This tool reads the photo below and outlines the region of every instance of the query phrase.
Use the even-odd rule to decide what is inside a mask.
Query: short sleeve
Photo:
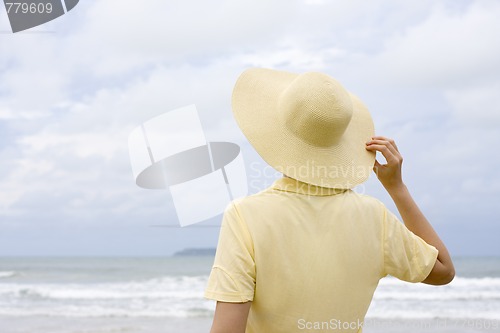
[[[438,251],[435,247],[430,245],[412,232],[391,212],[384,206],[384,270],[386,275],[389,274],[401,280],[409,282],[421,282],[429,275],[437,259]]]
[[[205,292],[205,298],[226,302],[245,302],[253,300],[255,285],[255,269],[254,252],[252,239],[245,223],[238,212],[236,205],[233,201],[225,210],[219,236],[218,244],[213,267],[210,274]]]

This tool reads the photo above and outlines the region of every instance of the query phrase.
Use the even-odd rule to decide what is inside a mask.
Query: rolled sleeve
[[[438,251],[434,246],[430,245],[412,232],[391,212],[385,208],[384,219],[384,270],[386,275],[389,274],[401,280],[409,282],[422,282],[430,273],[435,264],[438,255]]]

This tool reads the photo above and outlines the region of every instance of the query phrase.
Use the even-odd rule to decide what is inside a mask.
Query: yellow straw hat
[[[367,180],[374,164],[376,153],[365,150],[365,144],[374,134],[374,125],[368,110],[358,98],[343,88],[341,84],[326,74],[314,72],[299,74],[260,68],[253,68],[243,72],[236,82],[232,97],[232,108],[236,121],[244,134],[256,150],[267,163],[280,172],[297,180],[322,187],[349,189]]]

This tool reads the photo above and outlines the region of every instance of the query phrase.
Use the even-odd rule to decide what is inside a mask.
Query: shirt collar
[[[303,194],[309,195],[320,196],[324,196],[333,195],[345,192],[348,190],[342,189],[330,188],[322,187],[302,182],[298,180],[291,178],[287,177],[283,177],[276,180],[271,187],[274,190]]]

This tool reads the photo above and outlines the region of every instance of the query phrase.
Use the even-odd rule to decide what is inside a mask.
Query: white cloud
[[[53,162],[49,160],[37,160],[35,161],[28,158],[20,158],[14,164],[13,162],[9,174],[2,181],[0,185],[0,203],[1,211],[9,211],[9,208],[14,205],[17,201],[21,199],[25,191],[23,188],[33,186],[33,182],[36,183],[39,178],[45,176],[53,170],[54,168]]]
[[[394,80],[409,85],[424,85],[428,87],[456,86],[460,87],[465,85],[474,84],[486,78],[496,78],[500,67],[500,33],[500,22],[497,18],[500,14],[500,3],[493,1],[475,1],[464,8],[455,9],[452,5],[440,4],[434,6],[429,16],[424,22],[405,29],[385,42],[385,50],[376,61],[388,75],[390,80]]]
[[[321,70],[333,75],[365,100],[374,113],[378,129],[396,137],[405,155],[405,175],[426,208],[438,213],[470,216],[473,212],[462,204],[468,200],[474,204],[487,203],[498,193],[499,159],[493,154],[494,142],[500,141],[498,126],[498,104],[500,42],[498,38],[500,6],[495,1],[420,1],[404,2],[392,0],[330,2],[326,1],[183,2],[154,0],[143,3],[110,0],[80,3],[71,13],[52,23],[53,34],[0,35],[3,50],[0,54],[0,127],[9,129],[1,134],[4,145],[0,147],[0,214],[25,223],[98,224],[142,223],[148,219],[176,217],[167,193],[143,190],[135,186],[128,159],[127,138],[130,130],[152,117],[185,105],[196,104],[208,140],[237,142],[244,148],[246,165],[264,165],[247,143],[231,116],[231,93],[234,82],[241,71],[250,66],[267,66],[294,71]],[[486,212],[493,216],[498,212],[492,208]],[[476,195],[470,201],[468,192]]]
[[[300,69],[307,71],[324,71],[331,62],[336,58],[345,58],[347,51],[333,48],[328,48],[317,50],[304,48],[302,45],[290,46],[283,45],[281,49],[275,50],[269,50],[262,52],[255,52],[241,56],[238,60],[250,67],[256,67],[279,68],[285,69],[290,68],[297,72]]]
[[[47,117],[50,115],[50,112],[43,110],[25,110],[15,111],[9,108],[0,108],[0,120],[11,120],[15,119],[30,120],[34,120]]]
[[[448,102],[452,107],[454,112],[454,116],[460,124],[465,124],[468,126],[475,126],[485,130],[489,130],[500,131],[500,79],[496,84],[492,84],[485,86],[474,86],[467,89],[453,90],[449,90],[444,94]]]
[[[286,28],[284,18],[291,17],[295,7],[295,2],[283,1],[257,1],[249,3],[229,1],[203,2],[191,3],[178,1],[168,2],[158,0],[148,1],[147,5],[138,6],[134,3],[116,0],[95,2],[86,12],[87,23],[67,39],[70,46],[67,50],[71,56],[76,50],[81,55],[73,61],[83,66],[87,66],[100,75],[114,75],[129,71],[135,68],[142,68],[152,63],[183,64],[187,62],[205,64],[215,57],[238,53],[248,47],[253,48],[271,44]],[[275,24],[275,14],[281,12],[279,25]],[[105,50],[107,57],[101,57],[99,50]],[[87,52],[91,48],[98,52]]]
[[[2,215],[16,211],[28,214],[41,203],[34,198],[41,198],[52,210],[77,221],[86,216],[117,214],[132,216],[140,212],[144,217],[159,211],[165,213],[166,205],[158,202],[168,200],[168,192],[136,190],[128,158],[127,138],[131,130],[148,119],[181,106],[196,103],[209,141],[232,141],[237,134],[237,128],[231,118],[229,102],[234,76],[223,72],[229,69],[222,63],[213,66],[199,69],[188,66],[172,69],[160,65],[147,73],[135,78],[122,87],[102,87],[80,101],[60,104],[58,112],[35,131],[23,133],[18,139],[11,143],[20,154],[10,157],[11,168],[0,184],[0,189],[6,196],[2,200]],[[50,168],[39,169],[45,162],[50,163]],[[22,121],[15,126],[22,131]]]

